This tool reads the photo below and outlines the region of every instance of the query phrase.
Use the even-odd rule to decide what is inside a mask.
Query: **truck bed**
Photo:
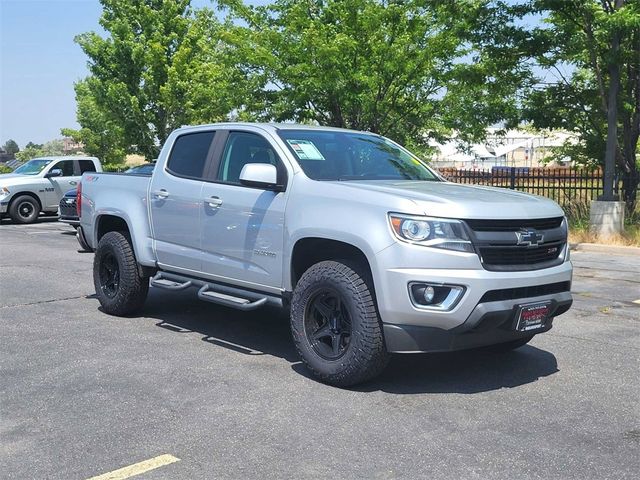
[[[116,173],[84,173],[81,182],[81,198],[82,202],[80,224],[88,244],[94,250],[97,246],[97,234],[101,221],[105,221],[109,216],[122,219],[127,223],[129,230],[138,232],[134,239],[134,250],[139,261],[144,265],[155,265],[155,256],[152,248],[148,206],[148,195],[151,179],[149,175],[126,174]]]

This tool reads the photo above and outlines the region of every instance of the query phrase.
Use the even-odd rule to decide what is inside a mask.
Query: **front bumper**
[[[60,216],[58,220],[60,222],[65,223],[72,226],[77,227],[80,225],[80,221],[78,217],[66,217]]]
[[[4,202],[0,202],[0,214],[4,214],[7,212],[9,203],[8,201]]]
[[[388,350],[396,352],[440,351],[461,349],[507,341],[526,336],[513,330],[512,323],[515,317],[517,305],[538,301],[551,301],[554,307],[551,317],[564,313],[571,305],[570,283],[572,276],[572,265],[568,260],[556,266],[532,271],[491,271],[484,269],[476,254],[431,249],[420,246],[409,246],[396,244],[378,253],[372,269],[379,312],[383,324]],[[432,310],[411,302],[409,285],[413,282],[440,285],[454,285],[464,287],[463,295],[450,310]],[[508,296],[493,296],[494,291],[504,291],[510,291]],[[561,284],[562,288],[548,290],[544,287]],[[541,329],[530,333],[539,333],[545,330]]]
[[[466,321],[457,327],[449,330],[426,326],[383,324],[386,347],[388,351],[398,353],[433,352],[460,350],[507,342],[513,340],[548,331],[552,328],[553,318],[567,311],[573,302],[570,291],[556,294],[522,299],[482,303],[478,304]],[[515,326],[518,304],[526,303],[551,300],[550,317],[543,327],[533,331],[525,332],[515,331]]]

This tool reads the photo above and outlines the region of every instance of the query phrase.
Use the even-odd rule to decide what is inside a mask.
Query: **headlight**
[[[0,196],[5,196],[10,194],[10,191],[5,187],[0,187]]]
[[[389,218],[392,229],[398,239],[412,243],[431,247],[473,253],[474,251],[463,224],[459,220],[429,217],[419,216],[412,216],[390,213]]]

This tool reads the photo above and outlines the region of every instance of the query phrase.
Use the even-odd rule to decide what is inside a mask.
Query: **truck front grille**
[[[562,263],[567,245],[567,229],[562,217],[514,220],[466,220],[471,239],[485,269],[495,271],[513,271],[534,270],[552,267]]]
[[[77,217],[76,205],[76,201],[74,199],[73,203],[66,203],[66,198],[63,198],[59,205],[60,216],[65,218],[72,217]]]
[[[551,242],[532,248],[516,246],[496,247],[480,247],[479,252],[483,263],[487,266],[516,266],[521,265],[544,267],[539,265],[556,260],[563,251],[565,244],[564,242]]]
[[[466,220],[467,225],[475,231],[517,231],[524,228],[532,228],[538,230],[546,230],[558,228],[562,225],[563,217],[552,217],[554,218],[533,219],[511,220]]]

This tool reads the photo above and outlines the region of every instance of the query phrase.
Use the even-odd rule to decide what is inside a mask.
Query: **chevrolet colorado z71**
[[[551,200],[510,190],[448,183],[409,151],[379,135],[341,129],[290,125],[228,123],[182,128],[173,132],[163,147],[152,177],[93,173],[83,175],[80,194],[81,223],[77,234],[82,245],[95,252],[93,275],[97,296],[106,313],[126,316],[143,306],[150,285],[167,291],[195,288],[199,299],[242,310],[252,310],[268,304],[289,309],[293,340],[304,363],[319,380],[342,387],[374,378],[386,365],[390,352],[436,352],[488,346],[502,351],[524,346],[534,335],[550,330],[554,318],[570,309],[572,271],[564,212]]]

